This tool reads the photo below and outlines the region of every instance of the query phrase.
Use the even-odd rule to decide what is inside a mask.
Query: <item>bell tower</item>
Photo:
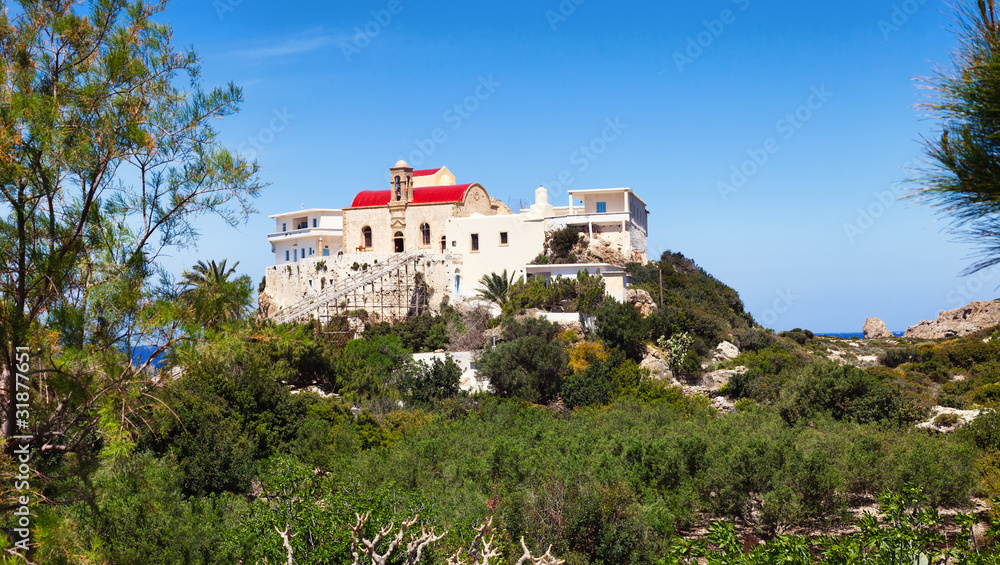
[[[390,170],[390,185],[391,191],[390,204],[409,203],[413,198],[413,168],[408,166],[405,161],[400,160]]]
[[[407,204],[413,200],[413,168],[401,159],[390,170],[390,192],[389,207],[391,220],[390,224],[393,231],[399,230],[405,233],[405,213]]]

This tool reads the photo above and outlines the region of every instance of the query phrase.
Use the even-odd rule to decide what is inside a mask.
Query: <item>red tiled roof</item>
[[[433,175],[440,171],[443,167],[435,169],[415,170],[413,172],[413,176],[416,177],[428,176]]]
[[[468,184],[426,187],[419,187],[414,189],[414,196],[411,203],[416,204],[462,202],[466,191],[473,183]],[[384,206],[389,203],[391,196],[391,190],[380,190],[376,191],[363,191],[357,194],[351,206],[352,208],[361,207]]]

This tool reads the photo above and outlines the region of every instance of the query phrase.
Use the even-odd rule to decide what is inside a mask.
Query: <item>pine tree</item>
[[[2,438],[33,434],[35,449],[42,452],[84,452],[109,441],[128,420],[128,405],[141,395],[136,388],[139,374],[126,350],[170,326],[150,280],[159,270],[156,261],[165,248],[191,245],[196,239],[193,218],[214,213],[232,225],[243,222],[253,210],[251,203],[264,186],[257,177],[258,166],[221,147],[211,123],[237,111],[243,94],[235,85],[205,91],[201,86],[198,56],[191,50],[177,51],[171,44],[172,29],[156,21],[166,4],[119,0],[94,0],[86,13],[78,2],[46,0],[20,3],[0,15],[0,301],[0,341],[3,345]],[[14,399],[19,367],[29,388],[32,419],[19,427]],[[17,366],[14,352],[20,346],[31,352],[31,367]]]
[[[925,150],[930,165],[920,172],[920,187],[914,196],[952,219],[950,230],[980,248],[975,262],[965,270],[966,275],[1000,264],[1000,32],[994,0],[979,0],[974,8],[968,3],[957,7],[958,50],[953,54],[952,69],[940,69],[935,76],[923,81],[935,94],[926,106],[939,121],[941,130],[937,138],[925,139]]]

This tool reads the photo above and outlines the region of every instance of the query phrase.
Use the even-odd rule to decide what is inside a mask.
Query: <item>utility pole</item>
[[[658,265],[659,283],[659,289],[660,307],[663,308],[663,290],[662,271],[662,267]]]

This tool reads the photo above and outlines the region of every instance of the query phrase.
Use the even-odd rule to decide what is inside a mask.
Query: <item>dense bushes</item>
[[[636,308],[629,304],[625,304],[612,300],[608,300],[603,303],[597,312],[597,336],[609,347],[617,350],[633,361],[640,362],[645,354],[644,332],[643,320]]]
[[[576,563],[650,563],[669,554],[672,537],[710,518],[736,519],[766,537],[794,525],[835,519],[849,499],[917,483],[932,503],[963,504],[975,490],[978,454],[998,448],[1000,434],[990,414],[953,436],[933,435],[882,423],[907,422],[907,396],[896,389],[902,373],[887,369],[862,371],[829,363],[809,364],[778,345],[745,352],[737,361],[749,367],[748,378],[730,386],[764,402],[741,401],[734,414],[718,415],[704,396],[688,396],[653,381],[617,347],[581,338],[539,319],[504,320],[500,345],[480,355],[479,368],[509,401],[486,395],[455,398],[458,370],[452,363],[413,364],[396,335],[374,335],[349,343],[332,363],[339,390],[355,396],[350,404],[309,394],[290,395],[281,382],[293,379],[294,368],[267,353],[285,346],[278,340],[234,339],[200,348],[198,364],[156,394],[171,410],[156,402],[141,416],[153,425],[131,452],[107,456],[97,467],[82,465],[49,489],[85,493],[79,502],[46,510],[38,538],[53,541],[52,562],[77,562],[88,551],[109,563],[230,563],[285,562],[284,548],[274,529],[289,526],[296,563],[351,562],[346,525],[357,512],[372,511],[371,531],[419,512],[423,520],[450,532],[429,558],[436,563],[468,543],[471,526],[492,515],[508,557],[522,534],[531,548],[553,547],[554,554]],[[554,403],[545,409],[521,401],[549,403],[561,395],[570,411]]]
[[[894,380],[881,380],[862,370],[848,365],[840,365],[832,362],[818,361],[805,366],[794,373],[784,385],[776,408],[787,423],[795,424],[802,420],[812,421],[823,416],[839,420],[847,419],[862,423],[884,422],[899,426],[912,423],[923,415],[914,401],[905,395]]]
[[[727,394],[734,398],[749,398],[759,401],[769,401],[776,400],[780,394],[780,388],[790,371],[802,365],[803,361],[777,346],[772,346],[764,349],[745,351],[734,360],[732,364],[748,368],[745,372],[733,376],[730,380],[726,389]]]
[[[630,263],[625,267],[632,279],[633,287],[644,289],[658,300],[660,293],[659,280],[662,273],[663,287],[663,302],[660,307],[686,312],[691,316],[709,319],[718,324],[722,332],[732,332],[756,326],[754,320],[745,310],[737,292],[708,274],[691,260],[678,253],[667,251],[661,255],[660,260],[646,264]],[[691,331],[699,333],[695,328],[685,327],[679,331]],[[653,336],[654,340],[661,335],[670,335],[663,333]]]
[[[454,318],[457,314],[450,310],[445,315],[435,316],[426,313],[421,315],[408,318],[402,322],[392,325],[387,322],[382,322],[369,326],[365,331],[365,337],[375,337],[393,334],[399,337],[402,346],[414,352],[432,351],[447,347],[449,342],[448,327],[450,318]]]
[[[552,312],[579,312],[591,316],[606,298],[604,293],[605,287],[603,278],[596,274],[592,275],[580,270],[575,278],[557,278],[550,280],[531,278],[525,282],[517,281],[510,287],[508,303],[505,308],[506,314],[520,313],[528,309],[540,309]]]
[[[484,350],[476,360],[479,375],[490,382],[492,388],[499,396],[507,398],[519,398],[530,402],[545,403],[551,402],[560,394],[566,363],[566,354],[562,344],[555,339],[559,327],[547,321],[535,318],[527,318],[523,320],[509,319],[503,329],[503,343],[498,344],[496,348]]]

